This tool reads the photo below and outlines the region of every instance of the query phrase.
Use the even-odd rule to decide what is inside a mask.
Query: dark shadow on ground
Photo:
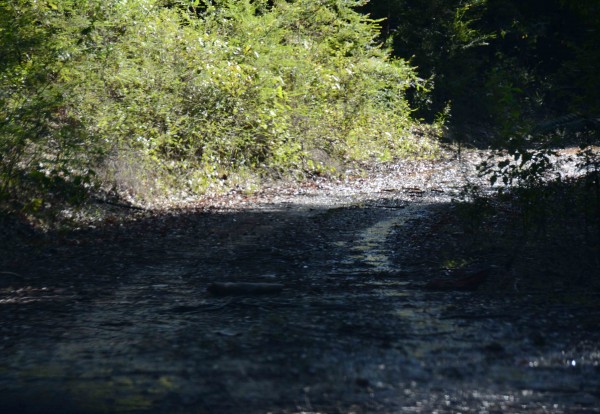
[[[428,412],[435,410],[475,412],[481,408],[505,412],[541,412],[539,407],[555,405],[564,411],[596,412],[600,402],[599,335],[593,327],[574,324],[578,308],[533,307],[520,299],[492,297],[484,292],[431,292],[423,289],[424,283],[442,272],[438,258],[427,258],[427,251],[435,252],[432,225],[452,208],[448,205],[389,203],[373,200],[356,205],[327,208],[287,205],[235,212],[192,212],[153,217],[69,233],[38,235],[22,231],[17,239],[2,245],[0,290],[0,411],[26,413],[293,413],[297,412],[356,413]],[[205,288],[214,281],[275,282],[285,284],[283,292],[277,295],[214,297]]]

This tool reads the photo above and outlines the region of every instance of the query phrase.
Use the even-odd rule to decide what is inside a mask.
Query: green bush
[[[0,1],[0,196],[26,199],[43,195],[71,197],[91,182],[94,172],[91,167],[97,163],[103,151],[101,141],[88,132],[88,127],[75,109],[81,100],[78,96],[78,86],[87,76],[81,62],[87,61],[90,53],[84,45],[90,19],[95,8],[91,2],[79,2],[75,8],[74,2],[35,2],[24,0]],[[68,194],[63,194],[69,188]]]
[[[40,193],[39,176],[57,177],[79,188],[103,181],[123,186],[124,175],[161,193],[180,191],[202,193],[210,187],[232,185],[250,176],[321,172],[325,169],[318,161],[310,159],[311,150],[322,149],[331,157],[344,161],[414,155],[431,149],[431,143],[411,137],[410,129],[415,125],[405,96],[408,89],[423,89],[423,83],[406,61],[390,58],[388,51],[377,44],[378,23],[354,10],[365,2],[348,0],[240,1],[89,0],[83,1],[46,1],[19,0],[0,2],[1,71],[0,178],[4,195],[13,195],[25,189],[28,178],[36,177],[28,188]],[[129,189],[138,197],[143,195],[140,186]]]

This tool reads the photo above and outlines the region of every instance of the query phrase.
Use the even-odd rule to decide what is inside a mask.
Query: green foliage
[[[556,149],[567,145],[598,146],[600,110],[598,96],[600,77],[597,69],[600,63],[600,3],[595,0],[572,2],[561,0],[540,1],[494,0],[462,0],[440,1],[397,0],[385,2],[375,0],[365,8],[377,17],[388,17],[386,33],[392,37],[394,50],[397,56],[411,57],[422,75],[432,77],[436,87],[430,98],[434,100],[427,115],[432,119],[451,101],[451,126],[453,135],[459,143],[471,135],[473,143],[500,149],[479,170],[503,191],[511,189],[521,203],[526,217],[536,210],[542,211],[548,199],[546,182],[562,179],[553,159]],[[491,130],[494,138],[472,136],[473,131]],[[594,173],[588,171],[586,180],[595,184]],[[595,193],[594,184],[589,186],[591,194]]]
[[[558,148],[567,144],[571,146],[578,142],[579,149],[574,155],[577,168],[583,176],[583,182],[588,183],[588,189],[593,200],[589,205],[597,205],[600,198],[600,188],[598,184],[598,172],[600,168],[598,145],[600,137],[600,130],[598,120],[594,118],[586,117],[576,114],[568,114],[539,124],[533,129],[534,135],[527,135],[525,130],[522,135],[508,140],[505,144],[506,149],[495,152],[484,162],[479,165],[479,170],[482,175],[488,176],[492,185],[501,182],[504,186],[499,187],[500,191],[513,187],[511,191],[520,195],[520,199],[527,200],[529,205],[545,205],[547,196],[546,189],[554,187],[548,186],[548,182],[560,182],[565,178],[560,170],[560,163],[556,157],[559,155]],[[600,219],[600,210],[596,213]],[[499,155],[501,160],[496,161]]]
[[[389,58],[389,52],[377,43],[379,24],[354,10],[364,1],[336,0],[259,1],[137,0],[35,2],[31,0],[1,1],[0,96],[2,107],[0,130],[0,177],[3,193],[13,196],[27,187],[38,194],[47,191],[54,177],[80,188],[96,182],[95,170],[103,180],[118,181],[124,174],[124,166],[138,165],[137,180],[150,182],[159,190],[202,192],[223,184],[233,176],[287,174],[291,171],[323,172],[323,166],[307,157],[312,149],[324,149],[328,155],[341,160],[380,158],[419,153],[427,143],[411,137],[410,129],[414,124],[406,97],[408,89],[424,90],[424,84],[404,60]],[[56,192],[63,192],[64,186],[56,184]],[[50,181],[41,186],[41,175]]]
[[[422,114],[431,120],[450,101],[452,105],[452,125],[460,136],[463,125],[484,124],[498,130],[499,141],[485,143],[503,146],[503,139],[510,139],[544,119],[575,112],[585,115],[597,115],[600,111],[596,91],[600,90],[598,73],[600,32],[600,3],[595,0],[576,2],[560,0],[541,1],[497,0],[438,0],[425,2],[417,0],[401,0],[385,1],[374,0],[364,8],[375,16],[388,18],[383,34],[391,36],[395,55],[411,59],[423,77],[431,77],[435,83],[430,110]]]
[[[509,157],[497,162],[492,161],[496,155],[491,155],[488,160],[482,163],[479,167],[480,172],[484,175],[488,175],[493,186],[500,179],[505,186],[512,186],[516,185],[529,188],[534,188],[543,184],[549,179],[548,175],[554,170],[555,166],[550,157],[556,155],[555,151],[549,149],[537,150],[525,150],[519,145],[508,151]]]
[[[484,72],[488,57],[485,51],[488,45],[496,36],[492,29],[482,25],[482,20],[488,7],[488,0],[439,0],[429,1],[409,0],[379,1],[375,0],[364,7],[376,17],[386,17],[384,36],[390,36],[395,55],[410,59],[418,68],[421,75],[430,79],[436,85],[432,95],[425,101],[418,95],[414,97],[416,102],[428,104],[421,106],[421,115],[431,120],[452,101],[453,117],[457,120],[462,120],[465,114],[477,111],[482,102],[477,100],[478,92],[486,80],[481,76]]]
[[[73,111],[70,97],[77,82],[81,80],[76,71],[78,61],[81,57],[81,46],[88,23],[87,12],[92,12],[89,2],[46,2],[31,2],[26,0],[0,1],[0,197],[14,197],[16,191],[22,192],[21,196],[41,197],[52,196],[54,191],[60,192],[73,186],[82,189],[89,183],[94,174],[90,167],[100,150]],[[66,196],[74,200],[81,198],[70,193]]]

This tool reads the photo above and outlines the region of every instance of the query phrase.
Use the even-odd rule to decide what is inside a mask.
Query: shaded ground
[[[342,183],[317,182],[300,188],[279,189],[251,198],[235,194],[215,201],[216,208],[187,209],[176,214],[141,216],[138,220],[121,223],[110,219],[94,228],[45,237],[21,231],[16,239],[2,243],[0,291],[0,411],[28,413],[335,413],[470,412],[585,413],[600,412],[600,308],[591,291],[584,301],[548,301],[506,288],[511,294],[493,294],[504,280],[498,271],[475,292],[425,290],[426,281],[442,276],[444,260],[459,257],[452,251],[455,209],[448,201],[458,193],[464,176],[472,176],[470,166],[450,160],[436,163],[405,163]],[[284,293],[267,296],[214,297],[206,293],[207,284],[216,281],[283,282]]]

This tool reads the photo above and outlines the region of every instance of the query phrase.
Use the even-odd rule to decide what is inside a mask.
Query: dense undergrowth
[[[404,60],[394,58],[377,41],[379,24],[354,10],[362,1],[331,0],[265,1],[70,0],[50,1],[11,0],[0,2],[0,197],[22,211],[35,212],[56,202],[77,203],[100,188],[140,202],[234,188],[250,191],[264,178],[304,177],[316,174],[338,174],[343,163],[364,160],[389,160],[399,156],[424,156],[435,152],[435,144],[411,116],[412,110],[406,99],[407,90],[425,94],[424,83]]]
[[[438,258],[438,267],[454,269],[481,267],[490,269],[492,275],[479,291],[495,296],[515,295],[558,303],[597,304],[597,296],[600,292],[600,200],[599,169],[577,177],[560,177],[551,181],[523,185],[486,194],[476,187],[467,188],[462,199],[457,200],[450,212],[442,212],[432,227],[437,234],[443,234],[427,253],[429,257]]]

